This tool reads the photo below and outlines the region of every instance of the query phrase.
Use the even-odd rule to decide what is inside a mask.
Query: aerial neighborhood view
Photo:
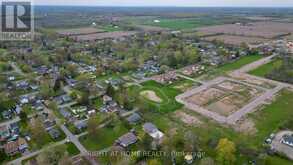
[[[222,0],[216,1],[204,0],[144,0],[140,1],[130,0],[33,0],[1,0],[0,55],[0,164],[7,165],[293,165],[293,1],[249,0]]]

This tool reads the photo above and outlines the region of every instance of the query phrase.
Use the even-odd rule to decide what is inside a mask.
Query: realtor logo
[[[31,2],[29,1],[2,1],[1,4],[1,25],[0,36],[0,40],[31,40],[33,35],[33,22],[32,11]]]

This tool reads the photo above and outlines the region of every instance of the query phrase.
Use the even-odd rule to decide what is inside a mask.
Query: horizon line
[[[46,7],[47,6],[65,7],[123,7],[127,8],[142,7],[162,8],[172,8],[170,7],[177,8],[293,8],[293,6],[175,6],[177,5],[171,6],[166,6],[160,5],[156,6],[148,5],[135,6],[129,5],[65,5],[53,4],[55,5],[47,4],[34,4],[32,5],[37,7],[40,6]]]

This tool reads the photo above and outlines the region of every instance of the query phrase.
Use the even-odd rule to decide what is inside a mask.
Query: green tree
[[[235,159],[235,154],[236,150],[235,145],[233,142],[228,140],[227,138],[223,138],[222,140],[221,138],[216,148],[217,156],[217,158],[216,159],[219,164],[224,165],[233,165],[235,163],[236,157]]]

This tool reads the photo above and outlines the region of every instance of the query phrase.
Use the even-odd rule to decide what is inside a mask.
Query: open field
[[[196,19],[160,19],[158,23],[154,22],[153,21],[153,20],[148,21],[145,23],[143,24],[147,25],[156,26],[164,28],[167,28],[175,30],[190,29],[198,28],[199,27],[213,25],[218,24],[218,22],[216,20],[208,19],[194,18]]]
[[[99,29],[91,27],[86,27],[82,28],[68,29],[64,29],[56,30],[56,31],[59,35],[66,36],[70,36],[83,35],[92,34],[104,32],[104,30]]]
[[[254,121],[256,123],[257,133],[253,141],[260,143],[261,142],[272,133],[278,131],[282,124],[288,120],[292,119],[293,112],[292,110],[293,104],[292,100],[293,96],[293,92],[287,90],[283,90],[270,105],[264,106],[261,110],[249,115]]]
[[[124,125],[123,123],[119,121],[119,122],[112,123],[109,125],[98,130],[97,136],[94,137],[87,135],[80,137],[80,141],[84,146],[87,150],[92,151],[96,151],[104,149],[112,146],[117,139],[124,134],[128,132],[128,130]]]
[[[204,37],[201,39],[208,41],[220,41],[226,44],[232,45],[236,45],[239,46],[244,43],[248,44],[252,44],[263,43],[268,41],[270,40],[262,38],[254,37],[239,36],[233,35],[229,35],[223,34],[225,35],[219,35]]]
[[[206,35],[223,34],[235,35],[239,36],[254,37],[258,37],[268,39],[272,39],[278,37],[287,35],[293,32],[293,25],[292,23],[288,23],[268,22],[255,22],[257,23],[252,23],[245,25],[230,24],[213,26],[208,27],[198,28],[198,31],[202,34]]]

